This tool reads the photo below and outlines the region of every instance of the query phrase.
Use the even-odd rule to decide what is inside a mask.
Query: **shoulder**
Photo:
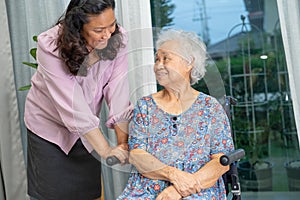
[[[150,110],[153,110],[153,108],[155,105],[153,99],[151,95],[147,95],[149,96],[144,96],[137,100],[135,106],[134,112],[140,112],[145,114],[149,113]]]
[[[139,99],[138,99],[136,104],[138,107],[149,106],[149,104],[150,104],[154,101],[152,101],[153,99],[151,95],[147,95],[149,96],[144,96]]]
[[[38,37],[38,44],[39,50],[50,53],[54,55],[58,56],[57,43],[58,36],[59,34],[60,27],[61,26],[57,25],[53,27],[44,32],[40,33]]]
[[[141,124],[147,125],[149,124],[149,120],[150,118],[149,113],[152,108],[153,103],[152,98],[151,96],[145,96],[139,99],[138,98],[133,114],[133,121],[134,121],[139,124],[143,123]]]
[[[125,28],[120,25],[118,25],[120,33],[122,34],[122,41],[126,46],[128,42],[128,33]]]
[[[60,52],[57,46],[57,41],[60,29],[60,25],[57,25],[53,27],[42,33],[38,36],[37,55],[38,70],[46,70],[51,73],[53,74],[73,77],[69,70],[65,65],[64,61],[61,59]]]
[[[204,93],[200,92],[198,97],[198,101],[202,101],[201,102],[205,103],[206,106],[212,106],[221,105],[218,100],[214,97]]]
[[[206,112],[206,113],[216,118],[222,118],[227,117],[227,115],[223,106],[215,97],[202,93],[200,93],[198,99],[201,99],[199,104],[201,104],[201,108],[207,111]]]
[[[197,108],[203,110],[207,112],[205,113],[211,113],[209,114],[214,115],[220,112],[223,112],[224,109],[220,102],[214,97],[204,93],[200,92],[198,97],[195,103]]]

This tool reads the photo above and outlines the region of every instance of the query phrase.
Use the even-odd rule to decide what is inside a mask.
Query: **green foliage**
[[[173,25],[173,17],[171,17],[172,14],[175,8],[175,4],[171,4],[172,1],[170,0],[151,0],[150,2],[151,6],[151,10],[152,24],[153,27],[158,27],[162,28],[164,27]]]
[[[25,65],[34,69],[37,69],[38,65],[35,61],[35,63],[29,62],[21,62]],[[30,49],[29,53],[34,60],[36,60],[36,54],[37,48],[35,47],[31,49]],[[23,86],[17,89],[20,91],[25,91],[30,89],[31,88],[31,84],[25,86]],[[37,42],[37,36],[33,36],[33,38],[32,38],[34,42]]]
[[[172,0],[150,0],[151,10],[152,27],[155,28],[162,28],[173,25],[173,19],[175,18],[171,17],[171,16],[175,8],[175,4],[171,4]],[[157,38],[157,32],[155,32],[160,30],[155,30],[153,33],[153,40],[155,43],[155,39]],[[157,91],[159,91],[163,89],[164,88],[157,83]]]
[[[280,103],[280,98],[285,98],[280,92],[288,92],[288,88],[285,71],[286,71],[286,65],[284,56],[284,52],[269,51],[265,54],[269,57],[265,60],[261,60],[262,49],[255,49],[254,43],[250,41],[250,56],[248,53],[241,50],[233,53],[230,58],[230,67],[232,78],[232,85],[233,97],[238,99],[238,105],[233,107],[231,114],[235,116],[232,120],[232,128],[233,130],[235,147],[244,149],[246,153],[244,160],[248,161],[252,164],[269,156],[269,144],[271,136],[276,133],[281,134],[284,130],[283,126],[288,127],[291,126],[283,124],[282,118],[285,118],[284,122],[290,121],[285,115],[286,108],[283,109]],[[227,95],[230,94],[228,66],[228,60],[224,58],[220,60],[215,61],[225,85]],[[255,100],[248,94],[251,94],[251,89],[255,96],[256,95],[264,94],[273,95],[272,100],[265,97],[264,102],[254,102],[254,107],[249,106],[246,109],[246,104]],[[278,51],[282,51],[282,44],[278,44]],[[240,46],[245,45],[240,42]],[[279,92],[282,97],[278,96]],[[274,48],[269,49],[274,50]]]

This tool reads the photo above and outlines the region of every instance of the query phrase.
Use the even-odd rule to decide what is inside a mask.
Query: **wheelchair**
[[[245,153],[243,149],[239,149],[234,153],[239,153],[238,158],[233,158],[234,160],[230,165],[230,170],[227,172],[222,176],[225,186],[227,197],[228,200],[241,200],[241,190],[240,185],[237,168],[238,160],[243,157]],[[231,118],[230,112],[231,106],[236,104],[236,100],[232,97],[228,96],[224,96],[223,107],[229,119]],[[234,138],[234,135],[232,135],[232,138]]]
[[[241,190],[239,181],[237,168],[237,164],[240,159],[244,157],[245,153],[246,152],[242,149],[236,149],[236,150],[220,157],[220,163],[225,166],[230,165],[230,169],[224,174],[222,176],[225,186],[227,197],[228,200],[241,200]],[[230,119],[230,106],[235,104],[236,100],[233,98],[229,96],[224,96],[224,100],[222,105],[229,119]],[[110,166],[120,163],[120,161],[114,156],[106,158],[106,163]],[[234,138],[233,136],[232,134],[232,138]]]

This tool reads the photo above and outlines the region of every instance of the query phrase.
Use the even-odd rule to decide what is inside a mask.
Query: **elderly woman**
[[[158,92],[140,99],[135,106],[133,119],[130,125],[129,139],[130,155],[130,162],[135,166],[131,172],[127,186],[118,199],[149,199],[204,199],[227,199],[222,176],[230,168],[219,163],[219,157],[234,149],[230,129],[230,124],[226,114],[222,107],[215,98],[194,89],[190,87],[205,75],[206,46],[198,38],[196,34],[182,31],[168,30],[161,33],[157,42],[157,52],[154,70],[158,83],[165,88]]]

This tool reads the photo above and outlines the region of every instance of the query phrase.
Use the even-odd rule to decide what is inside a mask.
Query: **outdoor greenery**
[[[171,17],[172,14],[175,8],[175,5],[171,3],[173,1],[171,0],[151,0],[150,2],[151,6],[151,10],[152,26],[155,28],[161,28],[173,25],[173,17]]]

